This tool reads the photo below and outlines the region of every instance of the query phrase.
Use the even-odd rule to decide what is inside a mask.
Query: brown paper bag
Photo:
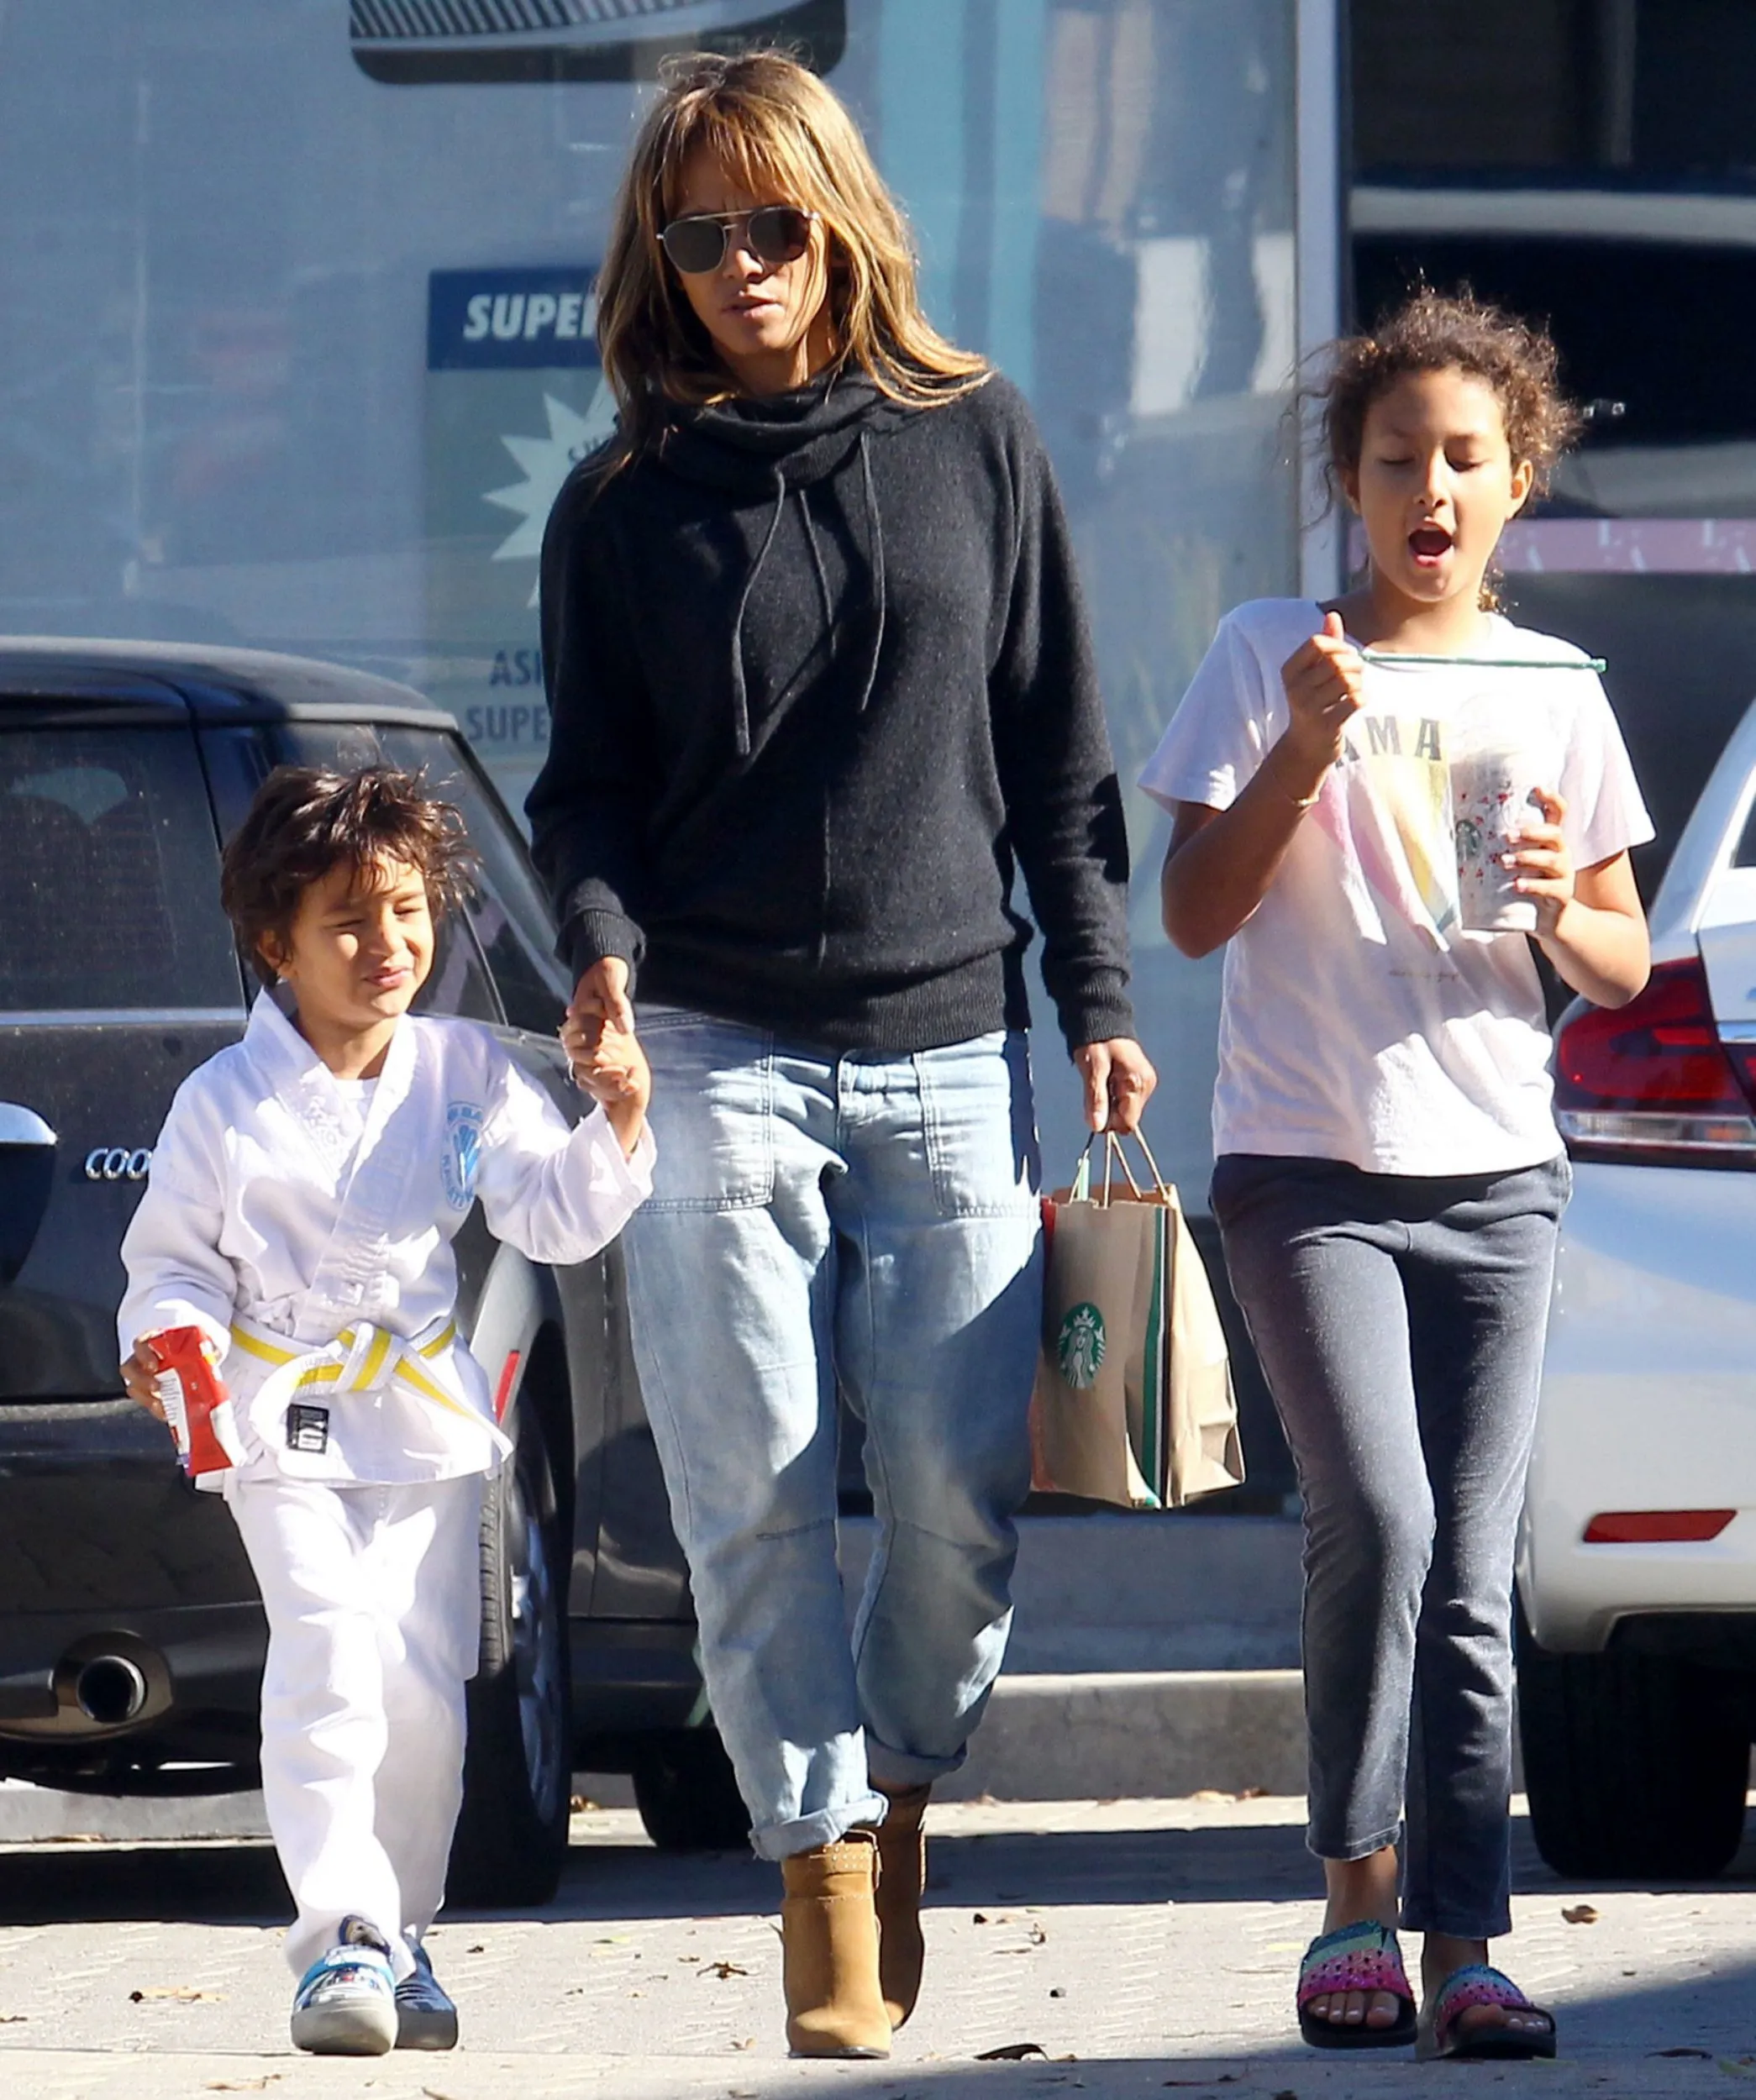
[[[1044,1201],[1047,1253],[1043,1343],[1031,1412],[1034,1487],[1140,1508],[1178,1507],[1201,1494],[1242,1483],[1243,1469],[1226,1344],[1204,1268],[1173,1188],[1164,1182],[1142,1140],[1153,1179],[1144,1190],[1128,1171],[1117,1138],[1106,1134],[1104,1185],[1096,1196],[1091,1189],[1089,1147],[1074,1187]],[[1115,1183],[1112,1169],[1119,1163],[1126,1185]]]

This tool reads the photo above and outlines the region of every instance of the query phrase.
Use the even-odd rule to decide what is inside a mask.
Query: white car
[[[1756,1710],[1756,704],[1730,738],[1675,848],[1651,915],[1654,967],[1647,990],[1617,1012],[1575,1005],[1556,1029],[1557,1113],[1575,1165],[1575,1195],[1565,1218],[1541,1406],[1519,1551],[1521,1726],[1533,1837],[1551,1866],[1573,1876],[1702,1877],[1726,1866],[1742,1841]]]

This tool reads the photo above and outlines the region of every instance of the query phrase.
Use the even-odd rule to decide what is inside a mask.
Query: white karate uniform
[[[651,1135],[628,1160],[601,1109],[573,1128],[484,1027],[463,1021],[404,1016],[375,1084],[338,1082],[266,993],[253,1007],[244,1037],[195,1071],[177,1090],[122,1250],[129,1282],[118,1317],[121,1351],[168,1326],[199,1325],[214,1342],[235,1410],[243,1462],[201,1484],[223,1488],[260,1583],[270,1631],[262,1713],[264,1789],[271,1829],[298,1910],[287,1954],[299,1973],[331,1944],[344,1915],[365,1917],[386,1936],[400,1978],[438,1908],[461,1792],[465,1683],[475,1668],[480,1615],[477,1544],[482,1480],[505,1451],[486,1373],[450,1329],[457,1282],[450,1241],[479,1195],[491,1230],[538,1262],[574,1263],[605,1246],[651,1188]]]

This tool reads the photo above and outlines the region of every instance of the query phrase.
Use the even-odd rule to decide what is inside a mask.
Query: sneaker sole
[[[355,2005],[318,2006],[295,2011],[291,2019],[291,2039],[295,2047],[308,2053],[340,2055],[378,2055],[390,2052],[396,2042],[397,2022],[393,2010],[387,2005],[381,2008]]]
[[[402,2010],[399,2012],[395,2047],[402,2050],[448,2050],[456,2047],[459,2040],[459,2024],[455,2011],[446,2013]]]

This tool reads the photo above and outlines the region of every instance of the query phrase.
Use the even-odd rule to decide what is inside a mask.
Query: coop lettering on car
[[[84,1177],[92,1181],[143,1180],[146,1177],[152,1158],[151,1147],[101,1145],[92,1149],[86,1156],[83,1163]]]

